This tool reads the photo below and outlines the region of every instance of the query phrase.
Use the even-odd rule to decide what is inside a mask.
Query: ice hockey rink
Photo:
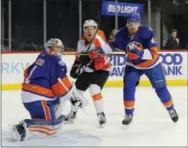
[[[77,120],[72,124],[64,124],[61,134],[56,137],[43,139],[34,139],[21,142],[15,142],[12,138],[9,129],[9,124],[14,124],[25,118],[29,118],[29,115],[24,108],[20,99],[20,91],[2,91],[2,146],[49,146],[53,147],[54,146],[187,146],[187,87],[168,87],[173,97],[175,106],[179,115],[179,123],[174,123],[172,122],[167,112],[151,87],[138,87],[136,95],[136,105],[134,117],[132,124],[127,127],[122,126],[121,122],[124,116],[124,112],[122,94],[122,88],[104,88],[103,93],[105,110],[107,118],[107,122],[104,128],[98,128],[97,119],[94,106],[88,92],[84,93],[87,98],[88,96],[89,105],[78,112]],[[71,105],[67,102],[65,113],[67,113]]]

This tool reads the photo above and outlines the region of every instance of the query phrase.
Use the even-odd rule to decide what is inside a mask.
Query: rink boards
[[[21,84],[23,81],[23,77],[24,69],[35,60],[39,53],[35,52],[31,53],[8,53],[2,54],[1,72],[2,74],[2,90],[10,90],[19,89],[21,88]],[[176,52],[172,51],[167,51],[163,52],[159,52],[160,58],[164,66],[164,72],[166,76],[167,82],[168,85],[173,86],[187,86],[188,84],[187,71],[187,60],[188,52],[184,51],[180,51]],[[123,75],[126,62],[126,59],[123,53],[120,55],[114,55],[109,57],[112,64],[113,65],[110,74],[110,76],[105,86],[110,87],[118,87],[123,86]],[[74,61],[74,56],[72,55],[63,55],[62,59],[64,60],[67,65],[68,69],[69,71]],[[143,76],[142,77],[140,81],[140,86],[151,86],[150,82],[148,81],[147,77]]]

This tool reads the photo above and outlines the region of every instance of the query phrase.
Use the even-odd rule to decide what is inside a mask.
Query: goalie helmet
[[[64,50],[64,46],[61,40],[57,38],[52,38],[46,42],[45,45],[45,49],[47,52],[51,50],[53,50],[54,46],[55,47],[59,49]]]
[[[86,20],[83,25],[83,27],[84,31],[86,27],[92,27],[92,26],[97,28],[98,26],[98,24],[93,20],[89,20],[91,19],[87,20]]]
[[[61,40],[57,38],[52,38],[46,42],[45,45],[45,51],[48,53],[53,54],[58,56],[62,55],[61,54],[64,50],[64,46]]]

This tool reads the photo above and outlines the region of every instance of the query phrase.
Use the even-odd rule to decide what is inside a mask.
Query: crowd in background
[[[171,33],[170,33],[168,38],[166,42],[164,47],[161,49],[166,50],[176,50],[181,49],[179,42],[180,42],[180,41],[177,35],[178,35],[178,33],[176,29],[173,29]],[[113,28],[108,38],[109,41],[111,41],[115,38],[116,30],[114,29]],[[188,43],[186,48],[188,49]]]
[[[160,50],[176,50],[181,49],[180,44],[179,45],[180,41],[178,37],[178,33],[176,29],[173,29],[171,33],[169,33],[169,36],[166,42],[164,47]],[[28,50],[36,51],[41,50],[42,46],[43,45],[39,46],[35,45],[36,44],[32,44],[30,45],[29,43],[28,47]],[[108,37],[106,37],[108,41],[110,41],[114,40],[115,36],[117,31],[114,29],[112,29]],[[8,47],[7,46],[3,46],[2,44],[2,52],[7,52],[8,50],[7,51]],[[187,49],[188,51],[188,42],[187,45],[185,49],[185,50]],[[74,49],[68,48],[67,50],[76,50]],[[26,50],[27,50],[27,49],[23,49]]]
[[[28,50],[37,51],[42,49],[44,43],[43,38],[44,31],[43,28],[43,0],[22,0],[16,1],[12,0],[12,22],[11,43],[12,47],[11,51],[30,51]],[[79,11],[78,9],[79,1],[75,0],[71,1],[67,0],[47,0],[47,34],[46,39],[54,37],[61,38],[64,42],[66,50],[73,50],[76,48],[79,35],[80,28],[78,26]],[[156,0],[151,0],[152,4],[152,10],[154,14],[157,7],[160,8],[161,19],[163,24],[166,28],[165,33],[163,28],[161,27],[160,33],[160,37],[159,49],[164,50],[168,50],[188,49],[188,26],[188,15],[185,4],[179,4],[178,7],[169,0],[164,1],[162,0],[154,1]],[[83,0],[82,5],[82,21],[89,19],[93,19],[98,22],[101,30],[103,30],[106,36],[107,40],[113,40],[114,37],[117,30],[115,30],[114,16],[101,16],[101,8],[102,0],[90,0],[92,1]],[[2,0],[2,23],[2,40],[1,51],[9,51],[9,47],[8,16],[8,0]],[[147,0],[126,0],[126,2],[135,2],[144,4],[144,12],[143,16],[147,15]],[[119,16],[118,21],[118,28],[120,28],[126,24],[125,18]],[[173,5],[166,8],[167,3]],[[120,2],[125,2],[125,0],[117,0]],[[166,35],[169,34],[169,37]],[[153,28],[154,30],[157,28]]]

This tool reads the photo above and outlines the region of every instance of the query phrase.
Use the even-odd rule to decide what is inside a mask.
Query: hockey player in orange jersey
[[[91,20],[86,20],[83,26],[84,35],[83,36],[78,42],[77,49],[77,53],[80,54],[87,54],[85,55],[80,55],[76,56],[75,61],[72,67],[70,75],[74,78],[76,79],[75,85],[77,90],[82,94],[88,89],[89,89],[91,95],[93,100],[97,115],[99,124],[101,125],[105,123],[106,119],[103,106],[103,100],[102,91],[103,87],[109,76],[109,73],[111,68],[111,64],[107,56],[102,55],[102,53],[111,53],[112,51],[111,47],[107,44],[105,39],[106,39],[103,31],[97,29],[98,25],[95,21]],[[76,118],[76,114],[78,109],[78,107],[74,107],[74,100],[72,100],[72,109],[71,113],[67,116],[66,120],[68,121],[73,120]],[[82,73],[81,71],[81,66],[83,71]]]

